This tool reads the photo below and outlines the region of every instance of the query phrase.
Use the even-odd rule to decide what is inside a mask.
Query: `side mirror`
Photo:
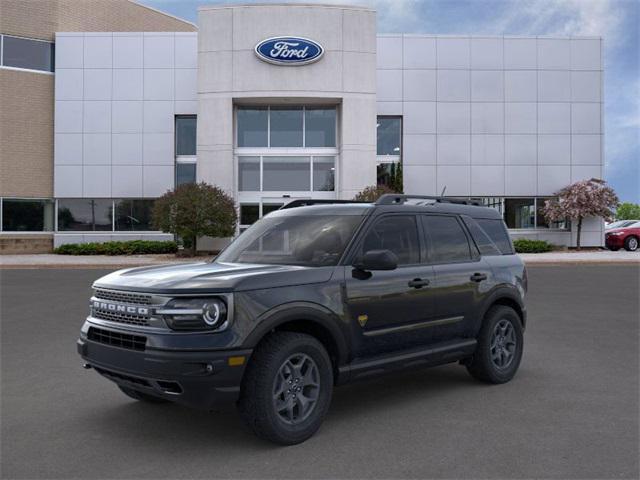
[[[393,270],[397,268],[398,264],[398,258],[392,251],[384,249],[378,250],[369,250],[353,265],[356,269],[365,271],[378,270]]]

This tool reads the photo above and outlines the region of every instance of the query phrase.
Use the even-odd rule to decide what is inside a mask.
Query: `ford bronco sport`
[[[525,294],[528,282],[525,267],[515,252],[499,212],[470,202],[434,197],[384,195],[375,203],[328,201],[294,201],[264,217],[237,238],[211,262],[126,269],[106,275],[95,282],[88,315],[76,346],[86,365],[113,382],[129,397],[146,402],[173,402],[208,410],[221,401],[235,401],[251,429],[259,436],[284,445],[303,442],[316,432],[328,410],[334,386],[386,371],[459,362],[478,380],[496,384],[511,381],[519,366],[523,350],[523,333],[526,323]]]

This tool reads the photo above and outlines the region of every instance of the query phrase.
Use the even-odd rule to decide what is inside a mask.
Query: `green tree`
[[[175,234],[182,238],[185,248],[189,248],[192,254],[195,255],[197,238],[202,236],[219,237],[228,237],[234,234],[237,221],[237,215],[233,199],[221,189],[203,182],[179,185],[174,191],[169,191],[155,201],[152,220],[154,227],[162,231]]]
[[[640,220],[640,205],[629,202],[622,202],[616,210],[616,220]]]
[[[355,201],[368,202],[374,202],[381,196],[385,194],[396,193],[393,189],[386,185],[380,184],[382,185],[374,185],[367,187],[357,194],[354,198]]]

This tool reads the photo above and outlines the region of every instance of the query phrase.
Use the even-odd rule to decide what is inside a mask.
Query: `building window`
[[[176,187],[185,184],[196,182],[196,176],[197,160],[196,156],[197,134],[197,118],[193,115],[182,115],[175,118],[175,150],[176,160],[175,183]]]
[[[544,208],[546,200],[552,200],[552,197],[544,197],[540,198],[536,198],[536,228],[563,229],[569,229],[569,223],[567,219],[560,221],[551,221],[546,218],[544,214]]]
[[[504,217],[508,228],[515,229],[524,229],[535,228],[535,202],[534,198],[506,198],[504,201]]]
[[[6,35],[2,35],[1,41],[2,45],[2,66],[16,68],[48,72],[54,72],[54,44],[51,42]]]
[[[244,204],[240,206],[240,226],[248,226],[252,224],[260,218],[259,212],[260,206],[259,204]]]
[[[311,191],[313,185],[313,191],[331,192],[335,190],[335,156],[280,156],[267,155],[263,156],[238,156],[238,191],[243,192],[270,192]]]
[[[7,232],[47,232],[53,230],[53,220],[54,204],[52,200],[44,199],[10,199],[4,198],[2,201],[2,231]]]
[[[197,119],[195,115],[185,115],[183,116],[176,116],[175,122],[176,142],[176,156],[196,156],[197,132]]]
[[[57,227],[58,231],[112,231],[113,227],[112,221],[113,205],[112,200],[104,199],[58,199],[57,215],[58,223]]]
[[[337,112],[335,107],[278,106],[251,107],[240,106],[237,110],[237,148],[336,148]]]
[[[154,230],[151,224],[151,220],[154,200],[150,199],[123,199],[114,201],[115,209],[115,231],[152,231]]]
[[[402,117],[394,117],[380,116],[377,120],[377,181],[378,185],[385,185],[396,191],[400,192],[403,190],[402,171],[402,152],[401,148],[402,132]]]

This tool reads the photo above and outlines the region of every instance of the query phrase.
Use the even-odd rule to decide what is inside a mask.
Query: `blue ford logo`
[[[275,37],[264,40],[256,45],[255,50],[257,56],[262,60],[273,64],[284,65],[305,65],[317,61],[322,57],[324,50],[322,46],[316,42],[309,39],[298,37]]]

